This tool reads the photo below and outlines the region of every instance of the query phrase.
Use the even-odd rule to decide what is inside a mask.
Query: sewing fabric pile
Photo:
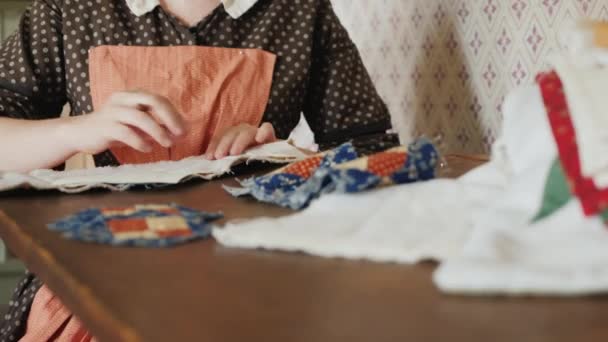
[[[118,191],[126,190],[135,185],[148,184],[176,184],[193,178],[212,179],[229,173],[232,167],[238,164],[253,161],[259,161],[273,163],[288,163],[307,158],[306,154],[287,142],[281,141],[250,149],[240,156],[232,156],[212,161],[198,156],[176,161],[165,161],[134,165],[127,164],[116,167],[107,167],[91,169],[66,171],[38,170],[28,173],[0,172],[0,191],[12,190],[18,188],[29,187],[39,189],[56,189],[61,191],[74,193],[86,191],[95,188],[105,188]]]
[[[570,296],[608,292],[608,230],[605,224],[608,205],[608,157],[606,139],[608,125],[604,111],[608,104],[604,93],[608,86],[608,73],[604,57],[608,54],[597,47],[605,24],[579,26],[579,36],[593,41],[594,53],[580,56],[589,50],[581,49],[561,54],[550,60],[555,70],[538,76],[536,84],[521,87],[512,92],[503,105],[505,119],[501,136],[493,145],[491,161],[456,180],[437,180],[400,187],[387,188],[356,195],[336,193],[323,196],[304,211],[279,219],[262,218],[228,225],[213,232],[216,239],[226,246],[304,252],[318,256],[410,263],[431,259],[441,263],[434,275],[434,282],[443,292],[476,295],[551,295]]]

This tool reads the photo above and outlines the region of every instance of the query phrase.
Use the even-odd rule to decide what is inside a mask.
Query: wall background
[[[441,134],[452,150],[463,152],[486,152],[498,133],[502,118],[500,107],[506,94],[517,85],[532,81],[536,73],[546,68],[545,57],[560,48],[558,41],[559,29],[582,17],[608,19],[608,0],[332,0],[336,10],[362,52],[365,61],[383,97],[388,104],[394,117],[394,124],[404,139],[414,132],[421,132],[433,136]]]

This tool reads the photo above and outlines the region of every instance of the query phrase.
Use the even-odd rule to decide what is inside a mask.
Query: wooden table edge
[[[32,238],[26,234],[16,222],[2,210],[0,210],[0,232],[6,232],[2,235],[8,246],[14,246],[15,255],[20,258],[49,288],[57,294],[67,308],[81,308],[82,310],[71,311],[93,331],[100,332],[107,336],[95,336],[99,337],[106,337],[108,341],[141,342],[141,338],[133,328],[115,319],[108,309],[80,282],[61,266],[55,259],[49,251],[34,242]]]

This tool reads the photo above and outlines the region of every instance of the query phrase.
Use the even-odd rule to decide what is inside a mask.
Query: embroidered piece
[[[114,208],[94,208],[85,210],[49,225],[50,229],[59,232],[66,238],[80,241],[120,246],[157,248],[162,247],[167,247],[209,237],[211,230],[211,222],[223,218],[222,214],[202,212],[173,204],[168,205],[138,205],[130,207]]]
[[[228,192],[235,196],[249,195],[262,202],[272,203],[280,206],[298,210],[307,207],[311,201],[325,193],[336,191],[347,193],[355,193],[385,185],[410,183],[434,178],[439,156],[435,146],[426,139],[419,139],[407,147],[400,147],[383,152],[360,158],[350,143],[345,144],[331,151],[311,157],[305,160],[289,165],[270,174],[240,181],[241,188],[225,187]]]
[[[148,91],[166,97],[183,117],[188,127],[188,132],[170,148],[163,147],[157,143],[153,143],[152,153],[144,153],[127,146],[114,147],[110,150],[121,164],[140,164],[168,160],[178,160],[202,154],[206,149],[213,136],[220,134],[228,128],[244,123],[256,126],[260,124],[268,102],[276,58],[274,54],[258,49],[244,49],[191,46],[168,47],[134,46],[99,46],[90,50],[89,57],[90,87],[94,108],[99,109],[115,92],[136,89]]]
[[[556,142],[558,146],[560,161],[565,173],[573,195],[580,199],[585,215],[589,216],[600,215],[608,211],[608,189],[601,189],[597,187],[592,179],[583,176],[581,169],[580,159],[578,147],[576,139],[576,134],[570,114],[562,83],[558,75],[554,72],[538,75],[537,80],[540,87],[548,116]]]

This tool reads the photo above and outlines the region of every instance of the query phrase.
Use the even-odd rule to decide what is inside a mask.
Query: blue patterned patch
[[[382,185],[403,184],[434,179],[439,157],[438,151],[428,139],[422,138],[417,140],[406,148],[394,149],[359,159],[352,145],[348,143],[328,152],[318,167],[312,171],[310,177],[304,177],[301,172],[288,173],[284,170],[293,170],[293,168],[284,168],[282,172],[247,179],[240,182],[242,188],[224,187],[228,192],[235,196],[249,195],[262,202],[270,203],[297,210],[307,207],[311,201],[326,193],[335,191],[347,193],[356,193],[372,189]]]
[[[339,166],[330,171],[330,176],[335,185],[336,191],[346,193],[355,193],[373,189],[381,185],[395,185],[406,184],[434,179],[436,169],[439,159],[439,155],[435,146],[427,138],[419,138],[407,147],[407,158],[403,166],[394,170],[388,176],[383,177],[371,171],[369,164],[367,169],[349,168],[343,169]],[[372,159],[374,155],[365,158]]]
[[[272,174],[247,179],[240,181],[242,188],[237,188],[224,186],[225,189],[234,196],[240,196],[249,195],[262,202],[273,203],[285,207],[295,209],[300,209],[306,206],[314,199],[322,194],[333,190],[333,185],[327,177],[327,172],[333,166],[357,159],[358,155],[351,143],[346,143],[327,153],[322,159],[319,166],[313,171],[311,176],[307,178],[299,174],[283,173],[270,173]]]
[[[59,232],[66,238],[86,242],[112,245],[117,246],[157,248],[174,246],[195,240],[209,237],[212,229],[211,222],[223,218],[222,214],[202,212],[174,204],[167,205],[141,205],[123,208],[97,208],[87,209],[48,225],[51,230]]]

